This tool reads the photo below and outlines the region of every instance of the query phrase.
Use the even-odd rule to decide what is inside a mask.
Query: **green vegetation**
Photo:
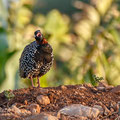
[[[0,90],[20,88],[26,87],[30,85],[30,80],[26,79],[24,80],[19,78],[18,68],[20,55],[24,47],[29,43],[34,40],[33,34],[36,29],[40,29],[44,34],[49,42],[52,46],[54,51],[54,56],[55,60],[52,68],[47,74],[40,78],[41,86],[55,86],[63,84],[80,84],[85,82],[93,84],[93,74],[99,76],[103,76],[104,80],[109,84],[116,85],[120,85],[120,51],[120,13],[120,0],[82,0],[74,1],[70,3],[72,7],[66,6],[63,10],[62,8],[64,5],[64,0],[59,6],[59,10],[57,9],[41,9],[42,8],[47,8],[47,0],[41,2],[36,0],[8,0],[8,2],[4,2],[1,0],[0,3]],[[58,2],[51,2],[51,8]],[[69,5],[67,0],[66,5]],[[68,12],[63,12],[66,10]]]
[[[93,79],[94,79],[92,82],[92,83],[94,86],[98,85],[98,84],[101,80],[105,80],[104,79],[103,77],[99,77],[95,75],[93,75]]]
[[[15,97],[14,93],[13,92],[9,90],[5,90],[4,93],[5,97],[9,100]]]

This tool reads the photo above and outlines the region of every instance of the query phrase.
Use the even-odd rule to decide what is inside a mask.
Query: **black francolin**
[[[34,35],[36,40],[31,43],[25,47],[20,58],[19,63],[19,69],[20,77],[24,78],[28,78],[31,79],[32,86],[34,87],[33,80],[33,78],[37,78],[38,86],[39,87],[40,87],[39,78],[40,77],[47,73],[50,69],[51,65],[52,67],[53,61],[53,54],[52,50],[53,51],[51,46],[50,45],[43,36],[43,34],[39,31],[41,30],[36,30],[38,31],[35,31]]]

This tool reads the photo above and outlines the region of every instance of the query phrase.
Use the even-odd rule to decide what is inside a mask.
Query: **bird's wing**
[[[35,54],[37,50],[36,49],[33,44],[34,43],[27,45],[24,49],[21,55],[19,62],[20,62],[19,67],[20,76],[22,77],[26,77],[30,72],[35,70],[36,68],[36,61],[34,59]]]

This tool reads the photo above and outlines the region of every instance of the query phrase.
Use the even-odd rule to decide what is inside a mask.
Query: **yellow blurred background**
[[[25,46],[34,40],[34,30],[40,29],[53,48],[54,56],[54,64],[50,71],[47,74],[40,78],[41,85],[42,87],[51,86],[56,86],[60,85],[90,83],[94,85],[95,81],[94,80],[93,75],[103,77],[106,82],[111,85],[120,85],[120,0],[56,0],[0,0],[0,91],[7,89],[14,89],[27,87],[31,85],[30,80],[28,79],[21,79],[19,76],[18,65],[19,67],[19,60],[21,53]]]

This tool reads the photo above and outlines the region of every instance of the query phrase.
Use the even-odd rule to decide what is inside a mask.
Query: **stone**
[[[48,94],[48,89],[42,88],[41,90],[40,88],[40,93],[43,94]]]
[[[16,114],[21,115],[21,110],[20,109],[15,106],[17,105],[12,105],[11,107],[11,111],[15,113]]]
[[[36,98],[38,103],[41,104],[45,105],[50,104],[50,98],[49,100],[48,96],[42,95],[38,95],[40,96],[36,96],[38,97]]]
[[[100,82],[99,81],[98,87],[105,87],[105,89],[108,85],[104,80]]]
[[[111,90],[115,87],[111,85],[110,85],[106,87],[106,90]]]
[[[120,94],[120,85],[119,85],[115,87],[111,90],[111,92],[118,93],[119,92]]]
[[[30,105],[29,108],[32,114],[39,114],[40,113],[40,109],[41,109],[39,105],[34,103]]]
[[[42,114],[30,116],[25,119],[26,120],[58,120],[58,118],[57,117],[44,113],[40,113]]]
[[[58,119],[61,120],[88,120],[88,118],[87,117],[79,116],[80,117],[69,116],[61,114],[60,118]]]
[[[87,89],[83,86],[81,86],[78,88],[86,90]]]
[[[105,91],[105,87],[98,87],[96,88],[100,91]]]
[[[93,87],[91,83],[87,83],[83,86],[87,87],[85,86],[92,87]]]
[[[7,110],[10,114],[12,112],[17,115],[21,115],[25,116],[26,115],[30,115],[32,113],[30,111],[25,109],[21,109],[17,108],[15,104],[13,105]]]
[[[95,118],[100,114],[100,110],[96,108],[92,107],[84,106],[80,104],[72,104],[74,105],[67,106],[58,111],[57,117],[60,118],[61,113],[62,114],[70,116],[80,117],[83,116],[84,117]]]
[[[99,109],[101,115],[102,113],[103,115],[104,110],[103,110],[102,106],[98,105],[94,105],[93,108],[95,108]]]
[[[24,103],[26,106],[28,104],[27,100],[25,100]]]
[[[0,106],[0,112],[3,112],[3,110]]]
[[[81,116],[80,115],[79,120],[88,120],[88,118],[86,117]]]
[[[104,115],[109,115],[110,111],[105,105],[104,108]]]
[[[61,88],[62,90],[66,90],[68,88],[66,86],[62,85]]]
[[[96,108],[92,108],[91,111],[91,112],[88,117],[95,118],[100,114],[100,110]]]
[[[30,111],[25,109],[21,109],[21,115],[26,116],[26,115],[30,115],[32,113]]]

